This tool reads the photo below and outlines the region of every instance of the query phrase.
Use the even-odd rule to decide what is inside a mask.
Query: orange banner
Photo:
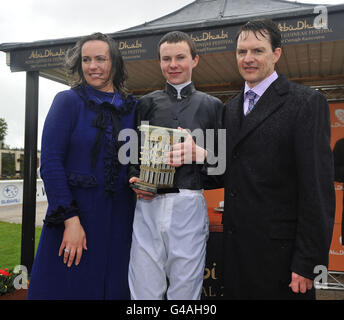
[[[343,206],[343,184],[335,182],[336,198],[336,205],[335,222],[332,240],[330,249],[329,260],[329,271],[344,271],[344,247],[341,243],[341,229]],[[344,138],[344,103],[330,103],[331,125],[331,144],[332,150],[338,140]]]
[[[215,190],[205,190],[204,192],[204,196],[207,203],[209,220],[209,228],[210,232],[223,232],[222,218],[224,199],[224,189],[217,189]]]

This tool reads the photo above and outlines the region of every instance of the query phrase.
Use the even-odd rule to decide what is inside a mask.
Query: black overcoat
[[[344,138],[342,138],[337,141],[334,147],[333,152],[334,159],[335,177],[335,181],[343,183],[344,181]],[[342,213],[341,234],[341,242],[343,246],[344,244],[344,195],[343,197],[343,206]]]
[[[225,211],[223,216],[224,232],[224,282],[226,297],[230,299],[275,299],[308,298],[314,297],[314,290],[307,295],[293,294],[288,286],[291,280],[291,271],[313,280],[316,275],[312,272],[317,265],[328,265],[328,254],[333,230],[335,203],[333,158],[330,146],[330,130],[329,107],[324,96],[314,90],[289,81],[286,77],[280,76],[265,92],[249,115],[243,117],[243,92],[228,103],[225,108],[224,125],[227,130],[226,139],[227,168],[224,179],[225,187]]]

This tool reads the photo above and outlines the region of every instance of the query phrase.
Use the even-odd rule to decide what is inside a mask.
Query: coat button
[[[229,229],[228,227],[227,233],[228,235],[232,235],[235,234],[236,230],[235,227],[230,227]]]
[[[229,194],[231,197],[236,197],[237,196],[237,192],[235,190],[231,190]]]
[[[233,154],[232,159],[235,160],[239,158],[239,153],[237,152]]]

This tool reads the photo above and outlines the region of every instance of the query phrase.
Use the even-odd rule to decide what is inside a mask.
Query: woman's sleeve
[[[79,210],[73,198],[68,185],[65,168],[65,160],[68,153],[72,133],[77,120],[80,101],[72,91],[68,90],[57,94],[47,115],[44,125],[42,136],[41,165],[41,175],[46,192],[49,206],[46,217],[44,221],[45,225],[55,225],[63,223],[67,219],[79,214]]]

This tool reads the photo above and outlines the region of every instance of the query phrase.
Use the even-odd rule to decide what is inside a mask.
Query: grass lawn
[[[8,268],[10,270],[14,268],[15,266],[20,264],[21,248],[21,233],[22,225],[13,223],[3,222],[0,221],[0,269]],[[41,232],[42,227],[36,227],[35,238],[35,251],[37,247]]]

